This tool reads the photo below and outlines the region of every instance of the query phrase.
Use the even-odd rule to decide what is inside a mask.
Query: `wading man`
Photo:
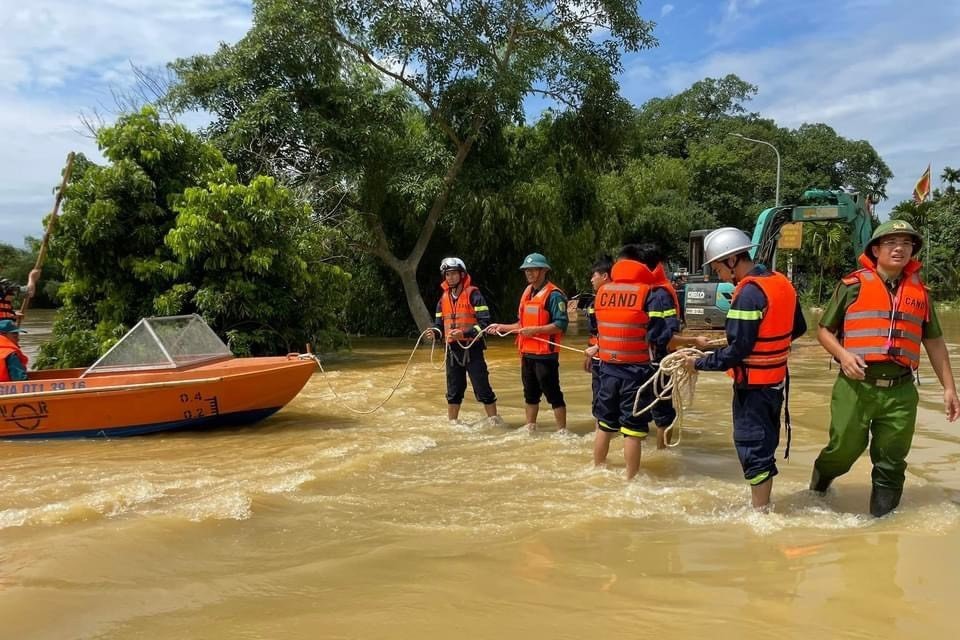
[[[445,338],[447,345],[445,365],[446,381],[447,416],[451,423],[457,423],[469,375],[476,400],[483,404],[486,415],[496,424],[502,424],[497,411],[496,396],[489,382],[488,368],[484,356],[485,345],[482,335],[490,320],[489,308],[478,288],[473,286],[464,262],[458,257],[448,257],[441,262],[440,271],[444,279],[441,286],[443,292],[437,304],[435,330]]]
[[[704,240],[705,262],[709,263],[721,280],[732,283],[736,286],[725,324],[728,345],[702,358],[688,357],[687,365],[701,371],[729,371],[734,381],[732,409],[734,442],[744,475],[751,488],[752,506],[759,510],[768,510],[774,477],[778,472],[774,456],[779,443],[781,413],[787,376],[787,361],[791,343],[807,330],[795,289],[786,277],[753,262],[749,253],[753,245],[749,237],[738,229],[727,227],[710,232]]]
[[[567,300],[563,292],[546,278],[551,268],[545,256],[539,253],[532,253],[526,257],[520,267],[524,274],[528,285],[521,296],[518,312],[519,321],[511,324],[491,324],[487,329],[487,333],[503,333],[518,331],[517,345],[521,355],[521,375],[525,405],[526,428],[532,432],[536,430],[540,399],[544,396],[552,408],[559,431],[566,431],[566,406],[559,379],[559,356],[558,349],[568,325]]]
[[[946,418],[953,423],[960,415],[960,407],[948,353],[937,316],[919,274],[921,266],[914,256],[922,246],[922,238],[907,222],[896,220],[879,225],[859,260],[861,268],[841,280],[819,323],[818,340],[840,364],[840,372],[832,391],[829,442],[815,461],[810,488],[823,494],[834,479],[846,473],[869,444],[873,467],[870,513],[878,518],[898,507],[904,485],[907,454],[910,450],[916,419],[918,400],[913,373],[919,365],[921,345],[926,349],[931,364],[944,390],[943,395]]]

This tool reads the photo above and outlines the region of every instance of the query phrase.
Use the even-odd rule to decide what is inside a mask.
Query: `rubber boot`
[[[822,476],[818,470],[814,467],[810,482],[810,490],[824,495],[834,479],[833,477]]]
[[[902,493],[902,489],[893,489],[881,486],[873,485],[870,500],[870,513],[875,517],[882,517],[895,509],[898,505],[900,501]]]

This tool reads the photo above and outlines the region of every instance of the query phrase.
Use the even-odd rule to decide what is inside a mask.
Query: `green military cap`
[[[521,270],[536,268],[542,268],[551,269],[551,267],[544,255],[540,253],[530,253],[523,261],[520,267]]]
[[[922,247],[923,239],[919,232],[916,231],[911,224],[903,220],[888,220],[877,227],[874,231],[868,244],[868,248],[874,245],[881,239],[888,236],[897,235],[908,235],[912,237],[915,243],[914,254],[918,253]]]

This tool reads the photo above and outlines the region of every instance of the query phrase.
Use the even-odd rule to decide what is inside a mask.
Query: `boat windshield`
[[[151,369],[173,369],[184,368],[202,363],[233,357],[229,349],[199,315],[143,318],[116,344],[83,374]]]

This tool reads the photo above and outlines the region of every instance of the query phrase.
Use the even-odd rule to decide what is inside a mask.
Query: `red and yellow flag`
[[[928,163],[928,166],[915,185],[913,192],[913,198],[918,204],[924,202],[930,194],[931,188],[931,168]]]

